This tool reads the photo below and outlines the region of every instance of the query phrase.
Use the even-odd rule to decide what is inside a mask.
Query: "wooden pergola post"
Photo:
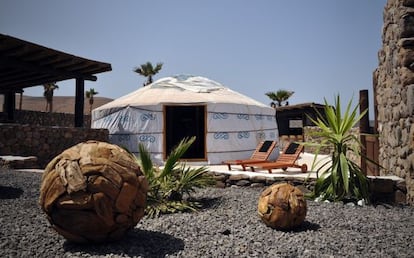
[[[82,78],[76,78],[76,87],[75,106],[75,127],[83,127],[84,121],[84,91],[85,93],[84,86],[84,79]]]
[[[365,175],[367,175],[367,162],[365,157],[367,156],[367,145],[366,138],[365,134],[370,132],[369,117],[369,112],[367,112],[362,118],[359,122],[360,140],[362,145],[361,154],[361,168]],[[360,113],[364,112],[363,111],[368,109],[369,105],[368,94],[368,90],[360,90],[359,103]]]
[[[4,109],[7,114],[7,121],[9,122],[14,121],[15,105],[15,92],[9,91],[4,94]]]

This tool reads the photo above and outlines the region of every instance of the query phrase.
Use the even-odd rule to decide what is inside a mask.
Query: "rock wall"
[[[33,125],[9,124],[0,124],[0,155],[4,156],[8,155],[29,156],[36,156],[40,168],[44,168],[49,161],[66,149],[78,143],[88,140],[96,140],[108,142],[109,136],[108,130],[104,129],[72,128],[74,127],[52,127]]]
[[[379,160],[380,164],[383,168],[379,171],[381,175],[395,175],[405,179],[407,190],[407,203],[414,204],[414,96],[414,0],[388,0],[384,10],[383,16],[384,22],[382,36],[382,43],[383,45],[378,54],[379,62],[379,66],[374,72],[373,81],[376,111],[377,115],[376,122],[379,135]]]
[[[227,174],[220,172],[209,171],[209,173],[216,181],[216,187],[222,188],[229,187],[265,187],[279,183],[289,183],[299,188],[304,193],[309,193],[313,191],[315,184],[315,179],[309,178],[281,177],[269,177],[259,174],[256,176],[250,176],[246,174]],[[395,180],[391,178],[384,178],[370,177],[368,178],[371,194],[370,199],[374,204],[381,203],[385,203],[402,205],[406,204],[406,196],[405,194],[406,190],[405,181]]]

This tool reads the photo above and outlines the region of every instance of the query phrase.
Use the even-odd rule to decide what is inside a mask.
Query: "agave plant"
[[[343,115],[342,114],[339,94],[335,100],[334,107],[330,106],[325,99],[325,105],[324,109],[325,117],[318,112],[316,120],[309,117],[315,125],[319,127],[319,131],[315,133],[322,141],[318,144],[311,144],[317,147],[314,162],[312,167],[315,168],[318,163],[316,161],[320,148],[324,146],[330,146],[333,150],[329,161],[322,161],[323,163],[316,171],[318,175],[313,192],[311,197],[323,200],[335,201],[350,200],[354,201],[359,200],[363,200],[368,203],[369,201],[369,188],[367,178],[359,166],[349,158],[350,153],[360,158],[362,145],[358,138],[353,134],[350,131],[360,120],[368,110],[364,110],[358,117],[357,111],[358,105],[351,111],[352,100],[350,100]]]
[[[205,167],[193,168],[189,167],[184,163],[178,162],[182,156],[188,149],[195,140],[195,136],[191,138],[185,138],[173,149],[165,163],[165,165],[162,169],[154,166],[149,153],[141,143],[139,146],[140,158],[139,162],[143,173],[146,177],[149,183],[149,188],[147,196],[147,203],[146,212],[149,217],[156,217],[161,214],[188,211],[195,211],[202,207],[200,203],[191,199],[191,195],[198,188],[202,188],[213,185],[216,181],[209,175],[205,173],[209,170]]]

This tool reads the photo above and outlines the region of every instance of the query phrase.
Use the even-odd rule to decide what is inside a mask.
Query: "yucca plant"
[[[358,116],[357,112],[358,104],[351,112],[352,100],[350,100],[343,115],[342,116],[340,99],[339,94],[335,100],[334,108],[328,104],[325,98],[324,117],[318,111],[316,120],[309,117],[314,124],[321,129],[314,134],[322,140],[319,144],[310,144],[317,147],[314,162],[312,166],[314,170],[317,164],[316,160],[321,147],[328,146],[333,149],[330,161],[322,161],[323,163],[316,171],[319,176],[316,181],[313,193],[311,193],[311,197],[323,200],[336,201],[354,201],[363,200],[369,204],[369,188],[367,178],[362,171],[359,165],[352,161],[348,155],[352,154],[360,158],[362,145],[357,137],[349,131],[360,121],[367,111],[366,109]]]
[[[190,138],[184,138],[171,152],[165,163],[165,166],[161,169],[154,166],[149,153],[141,143],[139,146],[140,158],[138,161],[141,167],[142,172],[146,177],[149,183],[149,190],[147,196],[147,201],[146,214],[150,217],[157,217],[161,214],[189,211],[195,211],[202,207],[200,203],[191,199],[191,195],[198,188],[202,188],[213,185],[215,181],[211,176],[206,173],[209,170],[204,166],[197,168],[188,167],[185,163],[178,162],[182,156],[188,149],[195,140],[195,136]]]

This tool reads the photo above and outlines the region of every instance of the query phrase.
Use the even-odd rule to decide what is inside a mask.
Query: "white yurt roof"
[[[206,159],[209,164],[218,164],[223,160],[248,158],[261,140],[278,140],[277,126],[274,109],[251,98],[230,89],[215,81],[198,76],[179,75],[160,79],[148,85],[93,110],[92,117],[92,128],[107,128],[109,132],[109,138],[110,142],[126,147],[133,153],[138,153],[138,144],[144,144],[149,150],[152,156],[157,162],[162,163],[163,157],[165,153],[166,137],[173,135],[172,131],[177,128],[180,132],[184,131],[184,125],[179,122],[174,123],[174,129],[168,130],[166,121],[170,118],[179,121],[177,117],[167,116],[164,107],[170,108],[176,106],[205,106],[205,112],[203,116],[206,124],[204,134]]]
[[[241,109],[248,107],[252,108],[257,107],[261,109],[261,113],[263,113],[263,108],[268,110],[269,114],[275,114],[273,109],[251,98],[230,89],[215,81],[199,76],[179,75],[160,79],[147,86],[141,88],[104,105],[94,110],[95,116],[100,117],[102,111],[121,108],[129,106],[157,106],[160,104],[170,104],[185,103],[189,104],[200,103],[216,103],[216,112],[224,111],[228,109],[228,104],[240,105]],[[234,110],[234,112],[246,112],[248,113],[257,112],[257,110]],[[226,104],[225,106],[219,104]]]

